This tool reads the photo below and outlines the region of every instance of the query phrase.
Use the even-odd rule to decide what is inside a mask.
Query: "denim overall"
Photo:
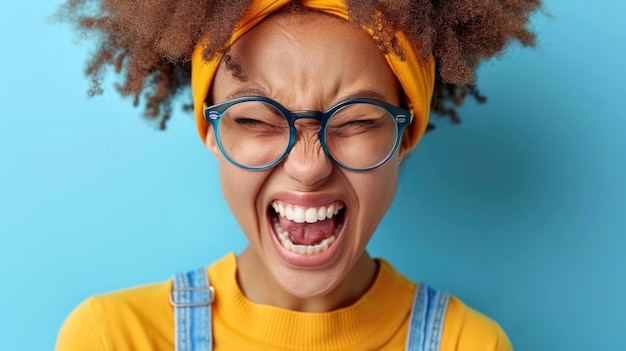
[[[201,268],[195,271],[175,275],[173,288],[170,294],[170,303],[174,306],[175,314],[175,335],[176,351],[212,351],[211,314],[210,306],[214,297],[214,290],[209,284],[206,268]],[[407,340],[406,351],[438,351],[440,347],[441,337],[445,315],[450,297],[447,293],[441,293],[423,284],[419,284],[414,299],[411,314]]]

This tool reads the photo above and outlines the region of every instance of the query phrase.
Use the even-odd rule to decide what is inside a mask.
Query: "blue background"
[[[553,0],[546,3],[548,15],[536,14],[533,22],[540,36],[535,51],[514,47],[500,59],[485,64],[480,71],[480,88],[490,98],[487,105],[468,104],[462,109],[463,125],[451,127],[445,120],[438,123],[438,130],[426,136],[403,167],[398,195],[370,246],[372,254],[385,257],[408,276],[454,293],[469,304],[498,320],[509,334],[517,350],[626,350],[626,255],[626,117],[624,102],[626,30],[624,1],[595,2]],[[82,75],[86,54],[93,46],[78,42],[67,26],[54,25],[49,19],[59,1],[0,2],[0,338],[3,350],[51,350],[63,318],[86,296],[168,278],[173,272],[211,263],[231,250],[240,251],[246,244],[219,191],[216,163],[197,138],[191,116],[177,112],[165,133],[157,132],[128,101],[120,99],[108,82],[105,95],[91,100],[86,97],[88,82]]]

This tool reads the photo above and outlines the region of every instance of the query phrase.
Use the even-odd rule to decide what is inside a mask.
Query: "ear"
[[[409,128],[408,128],[404,130],[400,143],[398,151],[399,161],[401,164],[404,160],[409,154],[413,148],[413,146],[411,142],[411,137]]]
[[[216,140],[214,131],[212,126],[208,126],[205,139],[205,145],[217,159],[219,157],[220,151]]]

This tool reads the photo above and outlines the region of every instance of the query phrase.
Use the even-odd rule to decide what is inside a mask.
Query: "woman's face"
[[[361,294],[373,280],[376,268],[364,249],[393,199],[397,186],[399,158],[407,150],[404,146],[382,167],[366,172],[347,171],[332,163],[324,153],[317,135],[318,122],[302,119],[296,123],[299,135],[291,153],[277,166],[265,171],[251,171],[239,168],[226,160],[217,148],[212,127],[208,132],[206,144],[219,160],[221,186],[227,202],[249,241],[249,246],[239,258],[239,279],[244,291],[253,301],[281,305],[280,300],[271,301],[273,296],[289,296],[303,300],[325,296],[334,298],[339,305],[351,294]],[[302,14],[280,14],[266,19],[238,40],[229,51],[229,60],[222,62],[213,81],[212,98],[215,103],[238,96],[261,95],[273,99],[292,111],[303,110],[326,110],[338,102],[355,97],[377,98],[398,105],[399,85],[381,53],[368,33],[340,19],[317,13]],[[309,214],[326,213],[326,219],[310,223],[291,220],[290,212]],[[312,254],[301,253],[295,245],[311,248]],[[281,239],[277,231],[288,232]]]

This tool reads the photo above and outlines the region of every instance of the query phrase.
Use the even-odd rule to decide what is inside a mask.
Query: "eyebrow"
[[[228,100],[239,97],[248,96],[257,96],[266,97],[270,98],[264,92],[258,89],[254,88],[247,87],[245,88],[239,89],[227,95],[225,99]]]
[[[338,101],[338,102],[352,99],[361,98],[367,98],[379,100],[388,102],[384,95],[381,93],[371,90],[360,90],[355,92],[348,95],[342,96]]]

